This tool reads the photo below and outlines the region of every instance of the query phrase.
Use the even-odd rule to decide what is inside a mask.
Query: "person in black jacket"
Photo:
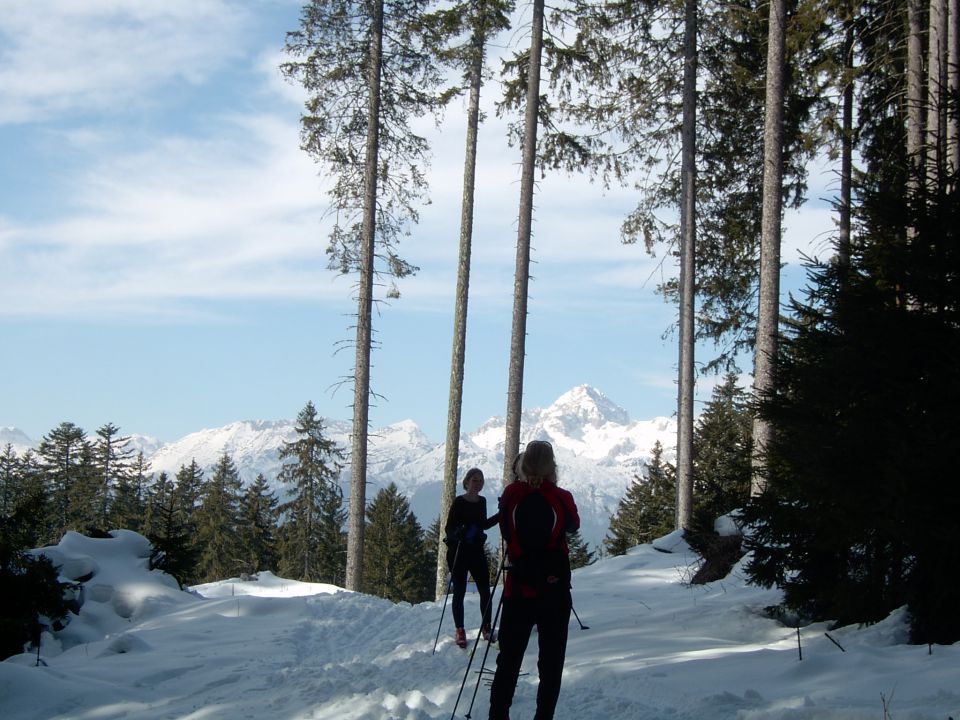
[[[474,579],[481,602],[482,618],[481,632],[485,640],[491,638],[489,572],[484,548],[485,530],[498,523],[499,514],[486,518],[486,498],[479,494],[484,485],[484,477],[480,468],[471,468],[464,476],[463,487],[466,492],[454,499],[445,524],[445,541],[447,545],[447,564],[450,571],[453,588],[452,611],[456,628],[455,640],[458,646],[465,648],[467,643],[464,625],[464,598],[466,590],[468,572]]]

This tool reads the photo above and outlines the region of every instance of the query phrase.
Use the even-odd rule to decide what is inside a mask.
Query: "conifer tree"
[[[81,457],[75,482],[68,488],[67,529],[88,533],[104,532],[99,524],[100,488],[100,477],[94,465],[92,445],[88,440],[81,449]]]
[[[130,438],[119,436],[119,428],[110,422],[98,428],[96,438],[91,445],[92,461],[91,471],[95,478],[95,524],[102,530],[108,530],[111,506],[114,494],[121,483],[129,484],[132,472],[133,450],[129,448]]]
[[[35,486],[28,494],[20,498],[10,514],[0,513],[0,586],[3,590],[0,594],[0,661],[21,652],[34,635],[34,630],[42,615],[50,621],[62,619],[67,613],[62,584],[58,580],[58,572],[47,557],[36,557],[24,551],[37,545],[36,529],[42,525],[45,498],[40,488]]]
[[[32,449],[28,449],[18,460],[17,474],[19,486],[17,502],[34,497],[42,497],[42,502],[35,508],[31,516],[35,524],[32,530],[35,541],[30,545],[34,547],[55,542],[61,537],[56,533],[58,526],[54,521],[54,511],[52,499],[46,479],[45,471],[40,458]]]
[[[12,445],[8,443],[0,456],[0,516],[9,516],[17,505],[24,492],[24,485],[19,458]]]
[[[232,577],[242,569],[243,555],[238,529],[241,492],[242,484],[236,467],[228,452],[224,451],[203,489],[200,506],[196,510],[196,523],[197,543],[200,549],[198,573],[203,583]]]
[[[194,526],[188,524],[181,508],[175,483],[170,479],[166,472],[161,472],[147,492],[147,501],[142,533],[150,540],[153,550],[151,560],[151,567],[160,569],[174,577],[182,588],[199,581],[198,569],[199,549],[196,543]]]
[[[343,539],[344,512],[342,494],[338,481],[342,467],[343,452],[335,442],[325,436],[323,422],[311,401],[298,414],[296,427],[297,439],[285,444],[280,451],[280,459],[284,461],[277,479],[288,488],[289,500],[279,506],[278,511],[283,517],[280,552],[280,572],[283,576],[310,582],[342,584],[345,578],[345,561]]]
[[[124,528],[139,532],[142,527],[146,510],[145,489],[149,482],[146,474],[147,462],[141,450],[130,467],[130,472],[125,472],[117,477],[113,500],[109,513],[109,527],[114,528]]]
[[[43,437],[38,448],[38,456],[51,502],[53,537],[44,538],[48,542],[56,542],[66,529],[82,530],[93,514],[93,494],[91,485],[89,444],[84,431],[73,423],[64,422]]]
[[[442,597],[447,593],[449,572],[446,561],[446,544],[442,542],[441,523],[442,514],[437,516],[424,532],[424,548],[426,553],[438,562],[438,574],[442,571],[442,577],[438,577],[437,585],[435,589],[436,597]]]
[[[240,536],[247,571],[252,573],[261,570],[276,570],[278,557],[276,543],[276,523],[278,499],[270,489],[264,476],[261,472],[244,493],[240,506]]]
[[[757,322],[754,357],[754,396],[760,398],[773,392],[776,380],[774,372],[779,334],[783,172],[783,124],[786,95],[786,48],[787,0],[770,0],[769,4],[765,107],[760,267]],[[752,468],[751,495],[761,494],[765,485],[764,455],[773,430],[763,417],[756,417],[754,421],[752,433],[754,449]]]
[[[522,150],[518,229],[515,261],[512,322],[509,360],[503,474],[504,484],[508,482],[513,460],[518,455],[521,423],[530,272],[530,259],[534,198],[535,175],[537,162],[537,138],[540,122],[540,81],[544,36],[545,0],[532,0],[532,15],[529,50],[518,62],[526,67],[515,90],[517,104],[522,96],[524,116],[521,144]]]
[[[644,479],[637,475],[619,502],[617,509],[611,517],[608,533],[603,542],[609,554],[615,556],[625,554],[628,549],[640,543],[640,520],[641,510],[645,497]]]
[[[696,506],[693,530],[711,532],[715,519],[745,505],[750,494],[752,409],[749,396],[737,383],[737,376],[731,373],[725,376],[723,383],[715,387],[696,424],[694,461]]]
[[[431,599],[433,595],[433,556],[424,551],[424,533],[408,503],[395,484],[391,483],[388,487],[380,490],[367,510],[367,534],[372,551],[366,555],[364,570],[364,591],[397,602],[419,603]]]
[[[875,277],[847,273],[841,285],[837,267],[821,267],[817,274],[819,301],[793,308],[796,315],[777,366],[784,379],[783,390],[760,406],[777,431],[770,451],[770,486],[765,494],[747,506],[745,520],[755,529],[751,536],[752,560],[747,569],[754,582],[783,587],[786,606],[812,620],[832,620],[839,624],[878,621],[904,603],[909,607],[914,642],[953,643],[960,638],[960,626],[955,609],[960,599],[953,577],[960,542],[954,517],[960,506],[951,447],[953,418],[960,393],[960,374],[953,359],[960,348],[957,299],[948,313],[905,307],[897,298],[905,287],[877,282]],[[919,292],[914,268],[905,272],[886,267]],[[894,266],[909,267],[903,255]],[[960,268],[956,252],[950,262]]]
[[[950,642],[960,638],[955,609],[958,601],[952,570],[958,564],[955,516],[960,504],[951,475],[952,416],[960,383],[954,359],[958,345],[957,238],[959,204],[950,181],[925,172],[935,147],[925,147],[923,133],[934,115],[939,123],[957,117],[957,106],[944,110],[924,92],[940,60],[924,61],[924,42],[932,37],[922,1],[855,5],[852,42],[859,63],[853,133],[862,167],[853,173],[856,224],[842,263],[812,262],[807,299],[793,303],[776,364],[778,387],[759,407],[776,432],[766,463],[771,479],[765,495],[748,504],[745,518],[755,530],[750,539],[753,555],[747,571],[756,582],[783,586],[786,607],[811,619],[829,619],[839,623],[875,621],[907,603],[914,642]]]
[[[633,546],[649,542],[672,531],[675,526],[676,504],[676,481],[673,467],[663,460],[663,449],[659,441],[653,447],[651,460],[647,467],[646,478],[636,477],[619,504],[616,512],[611,518],[608,536],[602,541],[611,555],[622,555]]]
[[[200,538],[197,530],[198,518],[197,514],[205,483],[204,471],[200,467],[194,458],[189,465],[181,466],[175,477],[174,492],[173,500],[176,512],[176,521],[183,529],[186,541],[189,545],[190,554],[198,558],[200,553]]]
[[[397,279],[411,274],[417,269],[397,255],[396,242],[409,224],[418,221],[418,206],[427,192],[424,168],[429,150],[427,141],[413,130],[413,120],[437,112],[449,95],[441,90],[444,80],[432,41],[435,25],[426,18],[434,0],[312,0],[302,8],[300,30],[288,33],[286,48],[291,60],[281,65],[282,72],[310,93],[302,120],[302,148],[325,166],[334,179],[331,213],[336,219],[328,250],[331,267],[343,273],[358,272],[355,362],[351,379],[354,388],[351,466],[351,487],[346,587],[357,590],[362,582],[369,409],[374,279],[382,271]],[[393,285],[387,295],[397,297],[399,293]]]
[[[456,495],[461,423],[471,256],[472,248],[478,131],[480,120],[480,96],[484,78],[486,47],[496,33],[509,27],[508,14],[513,6],[512,0],[467,0],[437,14],[438,20],[447,31],[458,34],[464,31],[469,35],[464,43],[447,49],[442,55],[456,68],[463,70],[463,82],[468,95],[467,126],[460,225],[459,252],[448,402],[443,481],[441,496],[440,517],[446,517]],[[438,546],[436,557],[437,568],[436,593],[438,598],[446,592],[448,570],[444,546]]]
[[[175,477],[176,497],[177,508],[184,522],[192,521],[202,496],[205,483],[204,473],[194,458],[189,465],[181,466]]]
[[[595,553],[589,549],[589,545],[583,539],[579,530],[567,535],[571,569],[575,569],[584,567],[593,563]]]

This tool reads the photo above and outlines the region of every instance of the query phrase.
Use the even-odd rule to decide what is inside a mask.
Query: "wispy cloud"
[[[198,84],[238,57],[238,38],[249,19],[243,4],[217,0],[165,0],[161,2],[132,2],[128,0],[32,0],[28,2],[6,3],[0,17],[0,107],[0,123],[48,121],[64,113],[97,111],[106,108],[120,113],[130,106],[156,103],[155,89],[173,82]]]
[[[98,157],[64,184],[72,189],[57,219],[27,223],[8,218],[2,230],[2,282],[0,312],[14,315],[140,311],[148,298],[311,297],[340,294],[341,290],[332,286],[326,266],[321,184],[311,161],[297,148],[296,125],[270,115],[224,118],[217,138],[164,137],[129,155]]]
[[[0,128],[25,128],[66,152],[43,215],[8,210],[0,220],[0,316],[153,315],[201,310],[197,302],[263,298],[343,301],[350,296],[351,282],[327,270],[326,189],[318,166],[298,147],[303,91],[281,78],[282,35],[267,43],[253,37],[253,4],[226,0],[143,2],[124,0],[37,0],[9,4],[0,18]],[[660,303],[651,289],[676,269],[619,240],[620,223],[635,201],[633,189],[604,188],[583,178],[555,174],[538,180],[533,239],[533,301],[560,311],[596,302],[597,312],[627,312],[643,303]],[[423,210],[421,222],[402,243],[401,253],[424,271],[400,284],[406,310],[435,312],[452,304],[459,233],[464,132],[462,106],[450,108],[441,131],[424,120],[435,150],[430,176],[432,204]],[[471,287],[475,308],[503,308],[512,298],[519,187],[519,150],[505,145],[505,122],[489,112],[481,129]],[[230,105],[214,99],[190,110],[184,126],[155,124],[151,115],[177,87],[215,96],[240,64],[247,84]],[[798,222],[788,225],[791,248],[803,246],[817,232]],[[113,114],[126,116],[126,124],[112,124]],[[139,117],[146,129],[136,133]]]

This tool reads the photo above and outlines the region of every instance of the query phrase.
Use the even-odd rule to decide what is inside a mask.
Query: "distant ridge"
[[[677,424],[672,418],[660,417],[644,421],[632,421],[625,410],[592,386],[580,385],[559,396],[549,407],[524,410],[521,426],[521,445],[535,438],[552,442],[557,456],[561,484],[573,493],[582,514],[584,539],[593,546],[600,542],[608,529],[609,517],[635,475],[642,475],[657,440],[663,445],[665,458],[673,460]],[[208,474],[225,451],[231,456],[246,484],[262,473],[279,495],[285,492],[276,480],[280,466],[279,449],[296,438],[295,420],[244,420],[216,428],[199,430],[166,445],[146,436],[132,436],[132,445],[143,451],[152,472],[174,474],[194,459]],[[422,526],[427,527],[438,516],[445,444],[432,442],[411,419],[381,428],[370,434],[367,500],[392,481],[407,497]],[[469,467],[480,467],[488,478],[484,491],[492,514],[501,486],[505,422],[496,416],[460,438],[460,478]],[[350,422],[324,419],[327,435],[345,449],[346,462],[349,458]],[[35,444],[16,428],[0,428],[0,448],[10,442],[19,453]],[[348,498],[350,472],[347,466],[340,481]]]

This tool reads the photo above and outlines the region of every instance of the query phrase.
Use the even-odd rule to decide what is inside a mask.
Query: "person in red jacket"
[[[480,598],[482,619],[481,634],[487,640],[491,638],[489,572],[484,546],[486,535],[484,531],[497,524],[498,514],[488,518],[486,514],[486,500],[480,493],[484,485],[484,474],[479,468],[471,468],[465,475],[463,481],[464,494],[456,497],[451,506],[445,525],[445,541],[447,545],[447,564],[450,571],[453,590],[452,612],[455,624],[455,641],[459,647],[465,648],[467,644],[464,622],[464,597],[466,592],[468,571],[473,578]]]
[[[566,534],[579,529],[580,519],[573,495],[557,486],[557,469],[552,446],[543,440],[528,443],[522,456],[520,480],[506,487],[500,501],[499,521],[509,560],[504,588],[497,666],[491,687],[489,720],[507,720],[516,687],[521,665],[533,626],[537,626],[539,647],[538,660],[539,682],[535,720],[552,720],[559,695],[571,609],[571,575]]]

